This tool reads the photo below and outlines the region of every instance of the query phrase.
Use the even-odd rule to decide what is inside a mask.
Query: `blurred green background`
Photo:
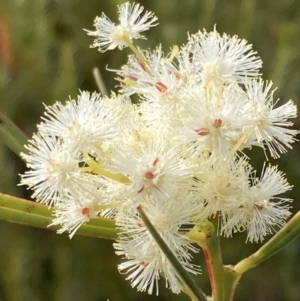
[[[58,100],[63,101],[76,96],[79,89],[93,91],[97,89],[92,74],[93,67],[99,67],[109,90],[114,88],[114,74],[106,71],[106,67],[117,70],[126,60],[127,50],[108,52],[104,54],[89,48],[93,38],[87,36],[83,28],[92,30],[94,17],[104,12],[113,19],[117,17],[116,5],[123,2],[114,0],[29,0],[0,0],[0,106],[29,136],[34,132],[44,109],[43,103],[49,105]],[[71,240],[65,235],[58,235],[52,232],[0,221],[0,301],[43,301],[154,300],[190,300],[184,295],[175,296],[164,288],[165,283],[161,280],[160,296],[149,296],[145,293],[137,293],[117,270],[117,265],[120,260],[114,253],[111,241],[76,236]],[[285,101],[291,99],[299,103],[300,93],[300,0],[148,0],[139,2],[158,16],[160,25],[145,33],[149,39],[138,44],[149,49],[162,42],[166,52],[175,44],[180,45],[186,42],[187,32],[193,33],[203,28],[211,31],[216,23],[218,31],[232,35],[236,34],[250,42],[263,60],[263,78],[272,80],[278,88],[275,96]],[[278,301],[300,301],[300,241],[297,240],[271,259],[245,274],[238,285],[235,300]],[[0,145],[0,192],[30,198],[25,188],[16,187],[19,180],[18,174],[25,171],[25,165],[11,152],[4,145]],[[298,142],[292,150],[275,162],[288,176],[289,182],[295,186],[288,196],[295,199],[293,211],[300,210],[300,155]],[[231,239],[222,240],[225,263],[234,263],[255,251],[260,245],[245,243],[245,235],[241,234]],[[196,279],[207,294],[210,290],[202,252],[195,260],[202,263],[204,274]],[[262,150],[252,150],[252,163],[260,170],[264,157]],[[300,129],[299,118],[294,126]]]

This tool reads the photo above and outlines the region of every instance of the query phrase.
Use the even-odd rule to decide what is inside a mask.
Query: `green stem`
[[[124,41],[135,54],[138,59],[144,63],[147,64],[147,61],[142,52],[139,51],[130,40],[128,36],[124,35],[123,38]]]
[[[172,265],[182,280],[186,285],[188,289],[187,293],[191,298],[191,299],[197,301],[207,301],[206,297],[202,291],[195,283],[188,273],[181,264],[178,260],[174,253],[172,252],[164,241],[154,227],[143,210],[141,206],[137,206],[137,210],[139,213],[142,220],[149,231],[158,245],[169,260]]]
[[[88,168],[87,170],[98,174],[121,183],[127,184],[131,183],[130,182],[129,178],[121,174],[111,172],[103,168],[100,164],[89,157],[88,154],[84,154],[84,159],[85,157],[86,162],[89,166],[90,170]]]
[[[0,109],[0,133],[1,141],[8,147],[17,155],[18,155],[19,157],[21,152],[25,153],[26,151],[27,150],[23,147],[28,143],[28,138],[24,132],[11,120],[10,120],[4,112]]]
[[[210,280],[212,288],[212,295],[214,301],[229,301],[233,299],[234,292],[237,281],[238,275],[229,267],[231,266],[225,267],[223,264],[220,245],[220,236],[214,234],[206,238],[206,245],[202,247],[205,257],[207,265]]]
[[[11,222],[51,230],[55,230],[59,229],[59,226],[54,226],[48,227],[49,223],[50,225],[53,219],[51,211],[47,206],[31,201],[0,193],[0,219]],[[117,239],[117,232],[114,221],[109,219],[101,218],[96,218],[98,219],[93,219],[88,223],[82,226],[77,230],[77,234],[108,239]]]
[[[235,272],[231,266],[224,266],[223,263],[221,250],[220,243],[220,236],[216,234],[215,228],[212,222],[208,222],[205,228],[197,228],[197,227],[188,234],[191,239],[195,240],[199,244],[202,249],[204,253],[208,271],[210,281],[212,290],[212,296],[214,301],[229,301],[233,300],[236,285],[240,277],[240,275]]]
[[[300,236],[300,211],[278,232],[265,244],[257,251],[249,257],[244,259],[237,264],[234,269],[238,274],[242,274],[248,270],[256,266],[262,262],[275,254],[299,236]]]

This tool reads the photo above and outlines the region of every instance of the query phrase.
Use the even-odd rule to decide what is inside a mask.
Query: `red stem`
[[[216,288],[215,283],[213,272],[212,265],[213,264],[212,261],[209,250],[205,247],[205,249],[203,246],[203,251],[204,253],[207,266],[208,273],[211,285],[212,291],[212,295],[214,296],[216,292]]]

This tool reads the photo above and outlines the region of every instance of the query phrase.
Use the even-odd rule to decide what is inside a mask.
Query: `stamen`
[[[157,166],[155,165],[159,162],[159,158],[156,158],[153,163],[153,166]]]
[[[85,215],[89,215],[90,211],[91,210],[87,207],[84,207],[81,211],[82,214]]]
[[[261,210],[265,208],[265,207],[261,205],[256,204],[254,205],[256,209],[260,211]]]
[[[144,189],[144,187],[143,185],[141,189],[137,191],[137,193],[141,193]]]
[[[155,176],[153,172],[149,171],[147,171],[144,176],[146,180],[147,178],[149,180],[154,178]]]
[[[166,86],[162,83],[161,82],[157,82],[155,85],[155,86],[159,91],[163,93],[164,92],[168,89],[167,86]]]
[[[220,128],[222,125],[222,120],[220,119],[215,119],[214,124],[213,124],[215,128]]]
[[[135,84],[136,80],[133,80],[129,77],[125,77],[123,81],[125,85],[130,86],[135,86],[136,84],[136,82]]]
[[[210,132],[209,130],[204,128],[201,128],[194,131],[200,136],[205,136],[211,133]]]
[[[127,77],[133,81],[137,81],[138,79],[139,78],[135,75],[131,74],[130,73]]]
[[[182,74],[178,71],[176,71],[168,70],[168,73],[174,75],[177,80],[178,78],[178,80],[182,78]]]
[[[138,62],[141,67],[144,71],[147,71],[146,65],[145,62],[144,62],[140,60],[138,60]]]
[[[181,73],[180,73],[176,71],[177,72],[172,72],[172,74],[174,74],[176,78],[177,80],[178,78],[178,80],[182,78],[182,77]]]
[[[174,45],[171,53],[169,57],[168,56],[168,61],[172,62],[176,55],[179,51],[179,47],[176,45]]]

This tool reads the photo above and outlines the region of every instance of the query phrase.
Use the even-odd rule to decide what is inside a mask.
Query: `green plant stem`
[[[212,296],[214,301],[232,301],[235,291],[236,285],[241,275],[240,275],[234,271],[232,266],[224,266],[223,263],[221,250],[220,243],[220,236],[218,236],[216,232],[214,223],[217,223],[217,220],[207,223],[206,227],[197,227],[188,233],[189,237],[193,240],[197,242],[202,249],[204,253],[208,271],[210,281],[212,290]]]
[[[233,269],[240,275],[244,273],[248,270],[256,266],[267,259],[275,254],[299,236],[300,236],[300,211],[278,232],[265,244],[257,251],[255,253],[239,262]]]
[[[143,211],[142,206],[138,206],[137,209],[145,225],[153,237],[174,268],[183,282],[184,282],[187,287],[188,291],[189,292],[185,292],[190,296],[193,301],[207,301],[206,297],[202,291],[195,283],[188,273],[181,264],[178,260],[174,253],[172,252],[164,241],[154,227],[148,218],[145,212]]]
[[[138,59],[144,63],[147,64],[147,61],[143,54],[140,50],[135,47],[131,41],[128,36],[124,35],[123,38],[124,41],[130,48],[135,54]]]
[[[205,257],[212,290],[213,301],[229,301],[233,300],[236,284],[240,277],[232,268],[231,266],[224,266],[223,264],[220,245],[220,237],[214,233],[206,239],[206,244],[201,246],[203,250]]]
[[[11,222],[46,229],[52,230],[56,230],[60,228],[59,226],[54,226],[48,227],[49,224],[51,224],[53,218],[51,212],[47,206],[31,201],[0,193],[0,219]],[[84,235],[94,237],[109,239],[117,239],[117,232],[114,221],[109,219],[101,218],[96,218],[98,219],[93,219],[88,223],[82,226],[77,230],[76,234]]]
[[[24,146],[28,143],[28,138],[24,132],[11,120],[10,120],[4,112],[0,109],[0,135],[1,139],[0,140],[8,147],[17,155],[20,156],[21,151],[22,153],[26,152],[26,150]]]

